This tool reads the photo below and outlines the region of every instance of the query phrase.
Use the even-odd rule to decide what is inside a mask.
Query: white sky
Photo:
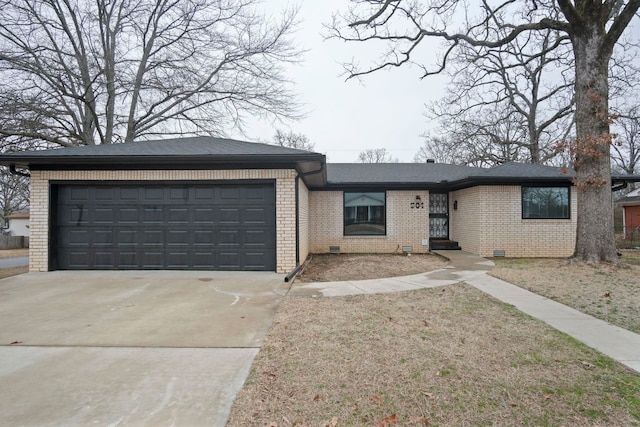
[[[331,22],[332,13],[344,9],[349,2],[343,0],[266,0],[263,6],[275,15],[289,4],[299,4],[300,10],[298,16],[301,22],[295,35],[296,43],[308,51],[304,56],[302,64],[290,67],[289,76],[295,84],[294,88],[305,105],[306,117],[300,121],[287,123],[251,122],[245,131],[246,136],[235,133],[230,137],[256,141],[271,141],[276,128],[305,134],[315,145],[315,151],[325,154],[329,163],[356,162],[359,153],[366,149],[386,148],[391,155],[403,162],[412,162],[414,156],[423,143],[422,133],[431,127],[423,115],[425,102],[440,98],[445,80],[439,77],[430,77],[420,81],[420,70],[416,68],[400,67],[389,71],[381,71],[365,77],[360,82],[353,79],[346,82],[340,64],[354,58],[362,64],[366,64],[366,57],[373,55],[363,43],[346,43],[335,40],[324,40],[322,36],[324,32],[322,25]]]

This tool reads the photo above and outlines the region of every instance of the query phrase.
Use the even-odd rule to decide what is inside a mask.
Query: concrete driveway
[[[283,276],[276,273],[134,271],[130,272],[66,272],[32,273],[0,280],[0,425],[138,425],[161,426],[224,425],[234,396],[241,387],[270,325],[275,311],[289,288]]]

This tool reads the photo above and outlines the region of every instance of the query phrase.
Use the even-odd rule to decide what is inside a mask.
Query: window
[[[344,192],[344,235],[386,235],[385,207],[386,203],[386,196],[385,192]]]
[[[569,187],[522,187],[522,219],[570,219],[570,208]]]

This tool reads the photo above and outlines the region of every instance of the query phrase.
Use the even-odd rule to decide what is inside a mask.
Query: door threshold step
[[[430,250],[462,250],[457,241],[454,241],[446,239],[431,239],[430,242]]]

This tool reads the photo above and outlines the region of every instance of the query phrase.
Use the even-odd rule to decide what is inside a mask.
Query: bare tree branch
[[[284,74],[283,65],[299,61],[300,52],[290,38],[296,24],[296,9],[285,11],[280,18],[269,18],[257,12],[257,0],[157,0],[74,2],[67,0],[17,0],[3,3],[0,16],[0,98],[11,104],[14,111],[20,111],[20,116],[0,115],[0,134],[35,138],[64,146],[102,143],[125,142],[165,133],[222,135],[232,128],[242,127],[245,115],[276,118],[299,118],[299,106]]]

